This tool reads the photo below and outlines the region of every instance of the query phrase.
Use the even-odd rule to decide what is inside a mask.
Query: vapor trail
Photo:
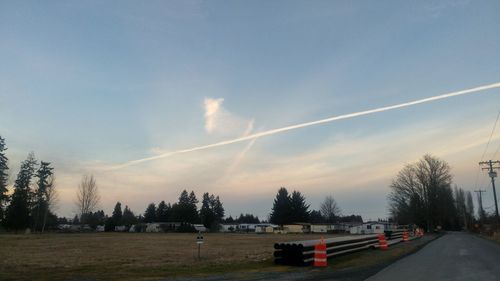
[[[179,154],[212,148],[231,144],[248,140],[255,139],[266,136],[282,132],[335,121],[345,119],[381,112],[397,109],[434,101],[463,95],[471,94],[486,90],[500,87],[500,83],[485,85],[469,89],[453,92],[431,97],[394,105],[347,114],[327,118],[309,122],[293,125],[252,134],[245,136],[211,144],[184,149],[165,153],[158,155],[130,161],[114,166],[114,169],[118,169],[137,164],[150,161],[168,157]]]

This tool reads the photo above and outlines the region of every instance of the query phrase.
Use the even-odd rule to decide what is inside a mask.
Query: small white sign
[[[196,244],[203,244],[204,243],[203,236],[197,236],[196,242],[198,243]]]

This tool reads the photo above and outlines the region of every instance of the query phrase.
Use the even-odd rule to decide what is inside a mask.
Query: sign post
[[[200,232],[197,237],[196,242],[198,246],[198,259],[202,258],[201,257],[201,244],[205,243],[204,242],[203,237]]]

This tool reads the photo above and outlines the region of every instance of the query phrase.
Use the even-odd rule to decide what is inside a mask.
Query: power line
[[[492,158],[494,159],[496,155],[500,150],[500,142],[499,144],[495,152],[496,153],[494,153]]]
[[[495,131],[497,123],[499,119],[500,115],[500,111],[499,111],[496,118],[494,125],[488,140],[487,144],[483,153],[480,161],[483,161],[485,155],[487,151],[492,137]]]
[[[497,123],[499,119],[500,115],[500,110],[498,113],[488,140],[487,144],[483,153],[481,157],[480,162],[482,162],[487,151],[492,137],[495,131]],[[481,169],[480,166],[478,170],[477,170],[475,182],[474,186],[475,190],[478,186],[477,185]],[[498,148],[494,156],[491,158],[494,159],[494,157],[498,151]],[[500,149],[500,144],[499,147]],[[482,186],[482,181],[481,184]]]
[[[479,186],[477,185],[478,183],[479,175],[481,170],[481,169],[482,168],[478,167],[475,180],[474,189],[475,189]],[[481,184],[482,186],[482,181]]]

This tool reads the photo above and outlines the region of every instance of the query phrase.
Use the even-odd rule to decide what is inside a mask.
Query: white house
[[[379,234],[384,233],[384,225],[383,223],[375,222],[367,222],[362,224],[361,224],[350,228],[350,234]]]
[[[162,230],[159,223],[147,223],[146,228],[146,232],[156,233],[158,232],[162,232]]]
[[[71,225],[70,228],[71,231],[81,231],[82,228],[81,225]]]
[[[379,222],[382,223],[384,226],[384,230],[394,230],[398,229],[399,226],[395,223],[389,222]]]
[[[60,230],[69,230],[71,229],[71,225],[69,224],[60,224],[56,227]]]
[[[115,226],[115,227],[114,231],[117,232],[124,232],[128,231],[128,227],[124,225],[120,225],[122,226]]]
[[[273,233],[276,228],[278,228],[278,226],[277,225],[269,224],[259,224],[255,226],[255,232],[258,233]]]
[[[207,232],[207,228],[202,224],[193,224],[193,227],[197,230],[195,231],[202,232]]]
[[[283,225],[283,233],[310,233],[311,231],[311,224],[305,223],[295,223],[293,224]]]
[[[238,231],[245,232],[255,232],[256,226],[259,224],[239,224],[238,227]]]
[[[238,224],[220,224],[219,227],[219,231],[222,232],[235,232],[237,230],[238,226]]]
[[[332,227],[331,225],[311,225],[311,232],[314,233],[326,233],[331,229],[328,229]],[[331,230],[333,230],[332,228]]]

